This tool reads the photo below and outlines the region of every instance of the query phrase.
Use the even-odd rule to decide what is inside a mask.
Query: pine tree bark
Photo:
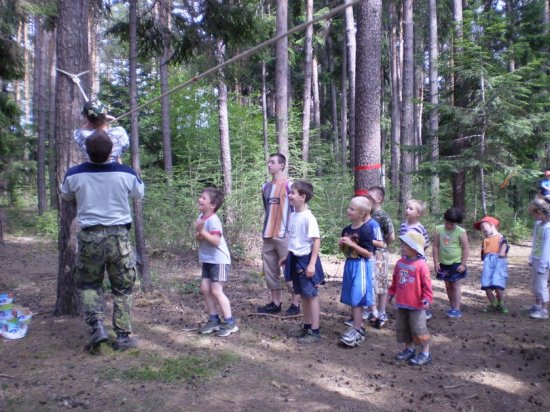
[[[380,144],[381,138],[380,129],[381,125],[380,112],[381,74],[381,49],[382,29],[381,25],[382,7],[382,0],[365,0],[357,6],[357,53],[356,86],[356,148],[355,171],[355,195],[361,195],[366,193],[369,186],[380,185],[381,167]]]
[[[304,55],[305,53],[304,68],[304,84],[303,101],[302,124],[302,159],[305,163],[309,161],[310,134],[311,116],[312,96],[311,88],[312,90],[313,38],[313,25],[309,25],[306,29],[305,34]],[[313,0],[306,0],[306,21],[311,21],[313,18]]]
[[[47,63],[49,34],[45,29],[42,18],[35,16],[34,21],[35,32],[34,41],[34,64],[33,105],[34,121],[36,125],[37,137],[37,148],[36,152],[37,166],[37,198],[38,214],[42,215],[48,206],[46,184],[46,152],[47,130],[47,113],[49,100],[47,98],[47,90],[48,85],[47,78],[48,73],[46,63]]]
[[[349,118],[349,137],[350,159],[350,166],[353,170],[355,163],[356,149],[355,115],[356,117],[356,99],[355,95],[356,89],[356,38],[355,29],[354,12],[352,7],[347,7],[345,13],[346,48],[347,58],[347,65],[349,84],[348,88],[349,92],[349,108],[348,112]],[[345,3],[349,4],[352,0],[346,0]]]
[[[232,167],[230,149],[228,110],[227,102],[228,94],[223,71],[221,69],[218,74],[218,81],[217,85],[218,93],[218,126],[220,139],[221,159],[222,172],[224,185],[224,194],[227,195],[232,192]],[[219,39],[216,44],[215,56],[217,64],[222,64],[225,59],[225,44]],[[231,211],[228,209],[226,217],[229,224],[233,220]]]
[[[346,40],[344,38],[344,44],[342,50],[343,55],[342,59],[341,88],[341,108],[340,113],[341,121],[340,119],[341,127],[341,143],[340,162],[343,170],[346,170],[347,162],[347,153],[348,147],[347,143],[348,133],[348,99],[347,101],[348,89],[347,64],[348,59],[347,54]]]
[[[466,171],[461,165],[460,158],[457,163],[456,172],[453,173],[452,180],[453,206],[465,211],[466,207]],[[452,65],[454,69],[454,60],[458,54],[462,54],[463,50],[460,44],[463,38],[463,17],[462,0],[453,0],[452,5],[454,31],[453,54]],[[466,92],[462,88],[460,79],[455,70],[452,70],[453,74],[451,82],[452,88],[452,100],[454,106],[461,107],[464,103],[458,94]],[[465,148],[465,144],[462,133],[458,132],[453,143],[453,150],[456,155],[461,156]]]
[[[89,60],[87,34],[81,27],[87,27],[88,11],[88,0],[58,0],[57,51],[57,66],[63,70],[72,73],[80,73],[89,67]],[[76,235],[78,229],[76,219],[76,203],[62,201],[59,207],[59,229],[58,240],[59,256],[57,294],[54,312],[57,315],[77,315],[80,311],[80,303],[77,297],[73,274],[75,265],[77,248]],[[79,155],[73,142],[73,129],[78,126],[79,119],[74,113],[79,113],[81,105],[81,98],[79,89],[68,76],[62,74],[57,76],[56,89],[56,169],[57,183],[61,183],[68,168],[79,162]]]
[[[144,292],[149,292],[153,290],[153,284],[151,279],[149,261],[145,240],[144,225],[143,201],[134,199],[133,202],[134,222],[136,242],[136,250],[138,267],[141,278],[142,285]],[[138,0],[129,0],[129,91],[130,107],[133,111],[137,106],[137,22]],[[139,142],[138,113],[134,112],[130,115],[131,131],[131,156],[132,166],[137,173],[141,175],[139,152]]]
[[[439,111],[438,107],[439,101],[438,78],[438,32],[437,9],[436,0],[429,0],[429,73],[430,103],[431,107],[429,115],[430,156],[431,165],[436,164],[439,160],[439,140],[438,136],[439,122]],[[431,180],[431,198],[430,196],[431,211],[433,215],[439,214],[439,189],[440,183],[438,173],[433,173]]]
[[[401,117],[401,169],[400,204],[402,205],[412,197],[412,177],[414,156],[411,150],[414,145],[413,93],[414,83],[414,66],[413,53],[414,49],[413,40],[413,0],[403,0],[403,73],[402,94]]]
[[[288,158],[289,151],[288,144],[288,78],[289,74],[288,57],[288,37],[285,36],[277,41],[276,46],[276,71],[275,75],[276,115],[276,127],[278,151]],[[287,31],[288,27],[288,0],[277,0],[276,21],[276,34],[278,35]]]
[[[169,77],[168,64],[172,54],[170,39],[170,35],[172,0],[165,0],[162,2],[157,3],[159,27],[162,32],[162,45],[163,53],[159,61],[159,72],[161,92],[163,94],[169,90]],[[170,99],[169,95],[164,95],[161,100],[162,131],[164,170],[169,182],[171,182],[173,167],[171,140],[170,113]]]
[[[391,79],[390,78],[391,86],[391,172],[390,172],[393,191],[395,194],[399,193],[400,160],[401,128],[401,57],[398,34],[400,24],[396,7],[396,0],[391,0],[389,6],[390,22],[391,26],[390,41],[390,61],[391,67],[390,71]]]

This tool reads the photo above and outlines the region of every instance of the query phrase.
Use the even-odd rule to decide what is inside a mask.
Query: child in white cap
[[[491,216],[486,216],[473,224],[476,230],[482,231],[485,237],[482,244],[481,255],[483,266],[481,277],[481,289],[485,291],[490,303],[486,311],[497,311],[506,314],[508,310],[504,303],[504,292],[506,288],[508,275],[507,258],[509,247],[507,240],[497,229],[500,222],[495,218]]]
[[[431,363],[430,345],[431,337],[427,328],[426,309],[432,304],[433,294],[429,268],[424,257],[425,238],[419,233],[411,231],[399,237],[402,245],[402,257],[396,264],[393,273],[392,283],[388,291],[390,303],[395,296],[395,304],[397,308],[396,319],[396,338],[398,343],[403,343],[406,347],[395,357],[397,361],[407,361],[412,365],[425,365]],[[417,354],[415,350],[415,345],[421,345],[421,351]]]

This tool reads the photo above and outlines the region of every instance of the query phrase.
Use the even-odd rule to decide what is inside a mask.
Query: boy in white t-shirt
[[[200,214],[194,226],[196,232],[195,237],[200,242],[199,249],[199,262],[202,263],[201,291],[204,297],[209,316],[208,322],[198,330],[202,334],[208,334],[215,332],[216,336],[225,337],[238,331],[238,327],[232,315],[230,302],[224,292],[223,287],[228,278],[231,260],[229,251],[223,235],[222,224],[216,213],[223,202],[223,193],[218,189],[210,187],[203,191],[198,201]],[[224,319],[224,324],[220,320],[218,313],[218,306]]]
[[[318,295],[318,286],[324,282],[324,274],[319,257],[320,243],[320,235],[317,221],[309,209],[307,204],[313,195],[313,188],[310,182],[298,181],[293,183],[288,198],[295,211],[290,215],[289,224],[289,239],[288,248],[289,252],[287,258],[282,260],[280,264],[285,264],[285,281],[292,281],[294,293],[301,295],[302,301],[304,325],[301,329],[289,334],[298,338],[298,343],[306,344],[319,342],[321,338],[319,325],[320,321],[320,307]]]

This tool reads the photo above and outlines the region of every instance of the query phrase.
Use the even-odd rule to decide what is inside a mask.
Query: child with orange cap
[[[481,275],[481,289],[485,291],[490,303],[486,311],[498,311],[505,314],[509,312],[504,303],[504,292],[506,288],[508,275],[507,256],[509,250],[509,246],[506,238],[498,232],[499,220],[491,216],[486,216],[473,224],[476,230],[482,231],[485,237],[482,244],[481,254],[481,258],[483,262],[483,269]]]

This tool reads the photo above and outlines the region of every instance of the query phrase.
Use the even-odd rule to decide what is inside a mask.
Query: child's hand
[[[354,243],[351,239],[350,237],[346,236],[339,238],[339,245],[344,245],[344,244],[348,245],[352,245]]]
[[[200,220],[195,221],[194,223],[194,227],[197,233],[200,233],[202,230],[204,226],[204,221]]]
[[[429,308],[430,306],[430,302],[426,299],[425,298],[422,302],[425,309]]]
[[[466,270],[466,265],[461,264],[456,268],[457,272],[462,273]]]
[[[279,261],[279,265],[280,267],[284,267],[286,266],[286,262],[287,258],[286,257],[284,258]]]
[[[306,277],[308,278],[312,278],[315,272],[315,265],[313,264],[309,264],[306,269]]]

